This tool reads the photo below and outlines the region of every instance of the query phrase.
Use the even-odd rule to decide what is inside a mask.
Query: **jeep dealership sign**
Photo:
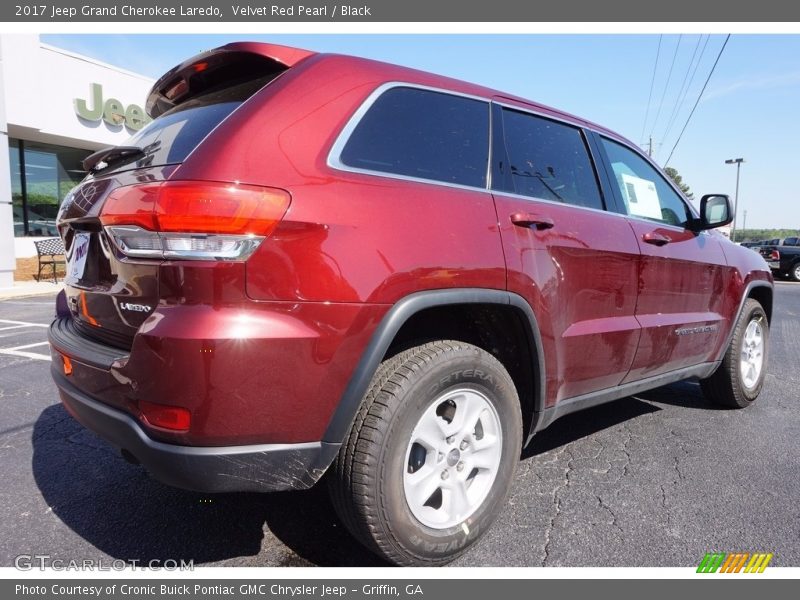
[[[111,126],[117,127],[124,124],[127,129],[134,131],[138,131],[151,120],[146,114],[143,108],[136,104],[131,104],[126,107],[121,101],[113,97],[104,100],[102,84],[91,83],[89,99],[75,98],[73,102],[76,114],[82,119],[92,122],[103,121]]]

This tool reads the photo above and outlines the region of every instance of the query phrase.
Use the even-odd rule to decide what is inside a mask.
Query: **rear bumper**
[[[137,419],[142,401],[183,408],[191,412],[191,429],[175,432],[140,424],[149,438],[178,446],[205,447],[303,443],[310,441],[342,442],[325,436],[350,376],[386,307],[379,305],[265,302],[247,302],[232,305],[159,305],[138,330],[130,347],[122,349],[108,345],[75,328],[74,318],[61,311],[48,332],[55,364],[69,358],[73,370],[68,382],[84,395]]]
[[[52,374],[66,408],[75,419],[143,466],[156,479],[172,486],[201,492],[278,491],[304,489],[310,487],[319,479],[338,451],[340,445],[321,442],[286,444],[267,444],[219,447],[200,447],[169,444],[154,440],[148,436],[135,419],[124,412],[92,399],[72,385],[54,364]]]

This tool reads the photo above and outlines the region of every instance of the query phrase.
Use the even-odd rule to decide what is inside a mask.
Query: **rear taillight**
[[[780,259],[780,252],[776,250],[773,250],[770,255],[770,260],[777,261],[781,260]]]
[[[283,217],[290,203],[290,195],[283,190],[246,185],[207,182],[163,182],[120,187],[112,192],[103,205],[100,218],[107,234],[119,251],[131,257],[206,260],[245,260],[274,229]]]

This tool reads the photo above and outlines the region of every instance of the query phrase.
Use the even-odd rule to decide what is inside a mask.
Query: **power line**
[[[640,136],[640,140],[643,139],[647,123],[649,116],[649,112],[657,69],[660,53],[661,45],[663,34],[659,36],[657,52],[653,70],[645,117],[642,129]]]
[[[694,69],[682,97],[680,101],[680,107],[671,120],[665,133],[662,139],[666,139],[668,134],[671,130],[684,104],[690,90],[696,74],[705,54],[710,38],[710,34],[706,34],[706,39],[701,50],[700,55],[694,67]]]
[[[690,121],[699,103],[710,80],[732,34],[728,34],[709,73],[707,78],[689,115],[667,159],[664,164],[665,169],[668,164]]]
[[[676,58],[681,44],[682,33],[678,38],[670,67],[659,106],[650,134],[652,136],[655,130],[663,105],[667,90],[668,89]]]
[[[686,71],[678,93],[676,97],[674,106],[667,121],[667,126],[662,136],[661,140],[666,140],[669,133],[681,108],[691,86],[694,76],[701,61],[703,54],[701,53],[696,66],[695,65],[695,60],[698,50],[703,39],[702,33],[698,39],[689,63],[688,63]],[[691,79],[688,78],[693,66],[695,67]],[[706,49],[704,45],[703,51]],[[687,79],[689,82],[687,86]]]

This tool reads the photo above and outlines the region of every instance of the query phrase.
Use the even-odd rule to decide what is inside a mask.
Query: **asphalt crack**
[[[569,453],[570,458],[567,463],[564,473],[564,483],[554,489],[552,495],[554,510],[544,534],[545,542],[543,546],[543,554],[541,566],[545,566],[550,556],[550,547],[552,539],[552,531],[554,530],[555,524],[562,510],[562,501],[559,492],[570,485],[570,474],[573,468],[572,464],[575,458],[565,445],[563,450],[558,454],[554,460],[549,462],[557,462],[560,457],[565,453]]]
[[[622,425],[622,431],[626,434],[626,438],[623,442],[621,450],[625,457],[625,461],[622,467],[622,473],[618,481],[628,476],[629,472],[629,468],[632,461],[632,456],[628,449],[629,445],[633,439],[633,435],[625,422]]]
[[[620,525],[616,514],[613,510],[609,505],[605,503],[600,495],[596,495],[598,502],[599,506],[605,510],[611,515],[612,519],[611,525],[615,527],[619,533],[621,541],[624,541],[625,539],[624,531]]]

